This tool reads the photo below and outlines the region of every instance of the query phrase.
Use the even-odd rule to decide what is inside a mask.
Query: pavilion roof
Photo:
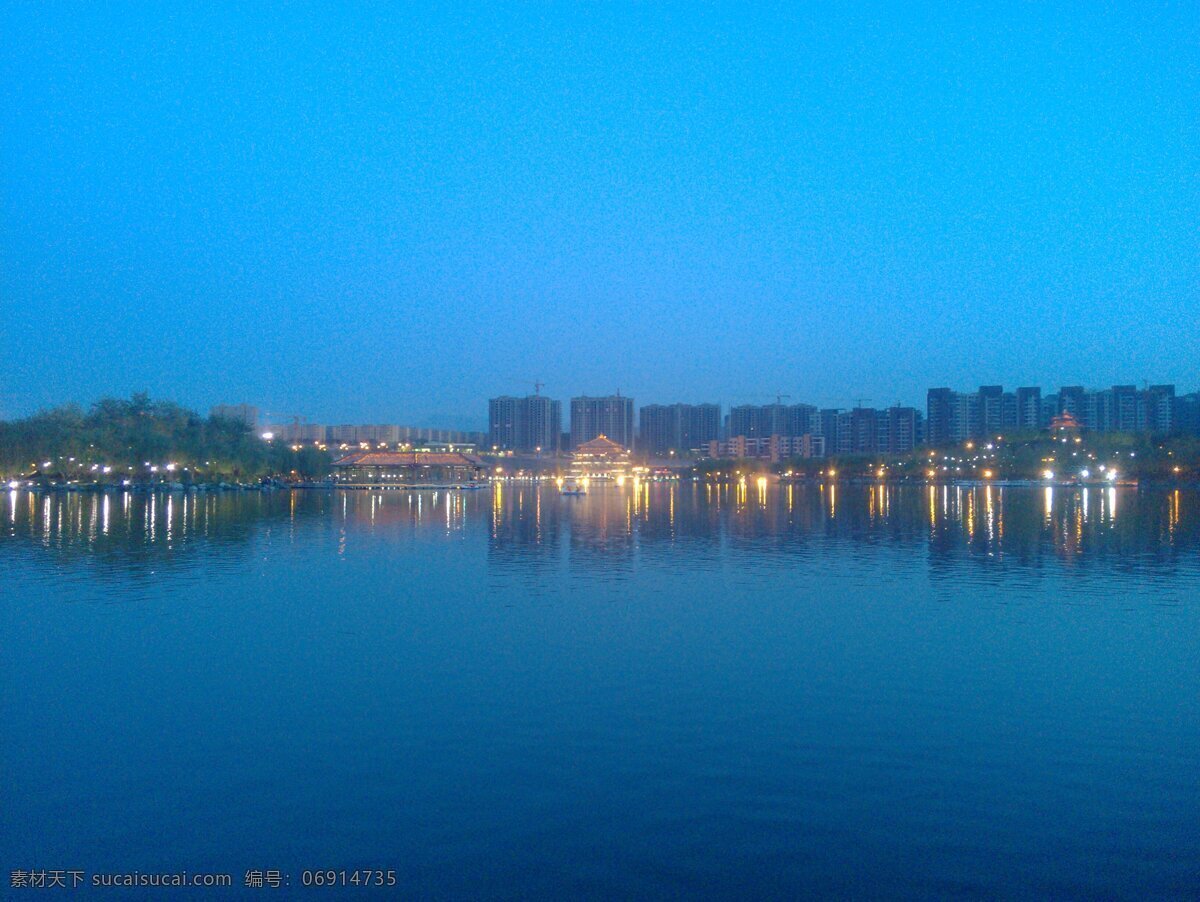
[[[593,454],[624,454],[627,450],[602,434],[594,439],[583,443],[576,447],[576,453]]]

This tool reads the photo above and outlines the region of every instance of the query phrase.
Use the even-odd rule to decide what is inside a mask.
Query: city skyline
[[[434,422],[416,422],[414,418],[390,418],[377,413],[360,418],[337,415],[325,417],[294,411],[283,413],[271,411],[264,405],[218,395],[218,400],[211,404],[195,405],[197,409],[241,419],[240,408],[254,409],[259,425],[275,425],[296,422],[332,426],[388,424],[410,429],[486,433],[490,425],[487,412]],[[897,399],[884,403],[863,403],[874,399],[850,396],[845,404],[824,404],[813,398],[785,392],[769,396],[760,392],[751,396],[759,400],[736,399],[731,401],[695,397],[685,401],[674,397],[639,401],[637,396],[621,392],[614,395],[633,400],[635,413],[647,406],[718,406],[724,413],[738,407],[769,406],[782,397],[789,399],[788,406],[805,405],[821,409],[849,410],[859,406],[883,409],[894,407],[914,407],[923,411],[927,409],[929,392],[943,389],[962,396],[971,393],[943,384],[924,388],[918,400]],[[1200,380],[1190,385],[1142,379],[1136,382],[1120,381],[1107,385],[1094,380],[1071,384],[1065,382],[1040,384],[1012,385],[1012,395],[1034,390],[1042,400],[1063,390],[1094,394],[1121,388],[1137,392],[1167,386],[1180,397],[1200,394]],[[485,408],[500,397],[515,400],[534,398],[561,402],[562,398],[609,397],[596,394],[579,393],[568,396],[557,396],[545,390],[547,386],[539,382],[531,393],[517,392],[488,396],[483,403]],[[24,416],[65,404],[78,404],[84,408],[106,396],[96,396],[86,400],[66,399],[28,411]],[[569,406],[561,409],[560,421],[564,430],[570,431]],[[1011,383],[996,384],[976,383],[977,388],[1003,388]],[[168,400],[187,405],[184,399],[173,397]],[[0,420],[22,418],[0,416]],[[635,414],[635,425],[640,421]]]
[[[966,393],[946,387],[928,388],[924,407],[897,404],[879,408],[858,403],[850,408],[826,408],[778,395],[774,403],[730,405],[727,413],[721,403],[641,403],[624,395],[572,397],[564,421],[562,401],[540,394],[540,384],[530,396],[503,395],[489,399],[487,431],[460,432],[382,425],[328,426],[297,422],[280,427],[289,440],[347,443],[402,440],[415,439],[478,444],[483,448],[552,456],[604,435],[622,446],[660,457],[693,454],[706,448],[710,456],[718,456],[717,446],[745,451],[747,447],[777,455],[781,447],[775,439],[804,440],[796,456],[822,456],[840,454],[904,454],[921,445],[940,446],[1009,433],[1047,430],[1062,415],[1078,426],[1096,432],[1200,434],[1200,391],[1178,393],[1174,384],[1143,385],[1123,384],[1101,389],[1065,385],[1045,393],[1040,386],[1021,386],[1009,391],[1002,385],[983,385]],[[211,413],[258,424],[258,409],[249,405],[218,405]],[[728,444],[736,439],[747,439],[752,445]]]

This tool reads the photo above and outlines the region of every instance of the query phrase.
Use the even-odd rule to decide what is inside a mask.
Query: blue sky
[[[1200,17],[1188,3],[1068,6],[922,5],[521,5],[425,6],[5,5],[0,16],[0,331],[0,417],[139,389],[195,406],[244,401],[318,421],[480,425],[489,395],[531,391],[535,379],[554,397],[621,391],[649,401],[765,402],[779,392],[824,405],[922,403],[928,385],[1178,382],[1181,390],[1200,390]]]

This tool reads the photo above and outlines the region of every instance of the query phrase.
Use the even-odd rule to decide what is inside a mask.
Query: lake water
[[[6,893],[12,869],[231,872],[237,897],[246,870],[279,870],[291,883],[275,897],[299,894],[302,870],[394,869],[405,896],[432,898],[895,896],[1196,898],[1200,891],[1200,495],[1191,491],[774,486],[608,485],[583,498],[561,498],[548,486],[508,481],[475,493],[287,493],[213,496],[47,495],[13,492],[0,500],[0,774],[0,855]]]

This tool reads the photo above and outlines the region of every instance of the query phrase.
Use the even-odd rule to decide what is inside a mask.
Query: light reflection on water
[[[3,756],[8,791],[0,825],[19,866],[201,869],[395,867],[410,894],[450,897],[706,894],[1069,895],[1193,896],[1200,866],[1200,498],[1192,490],[677,484],[595,485],[587,497],[559,497],[552,487],[513,480],[476,492],[111,495],[6,493],[0,534]]]

